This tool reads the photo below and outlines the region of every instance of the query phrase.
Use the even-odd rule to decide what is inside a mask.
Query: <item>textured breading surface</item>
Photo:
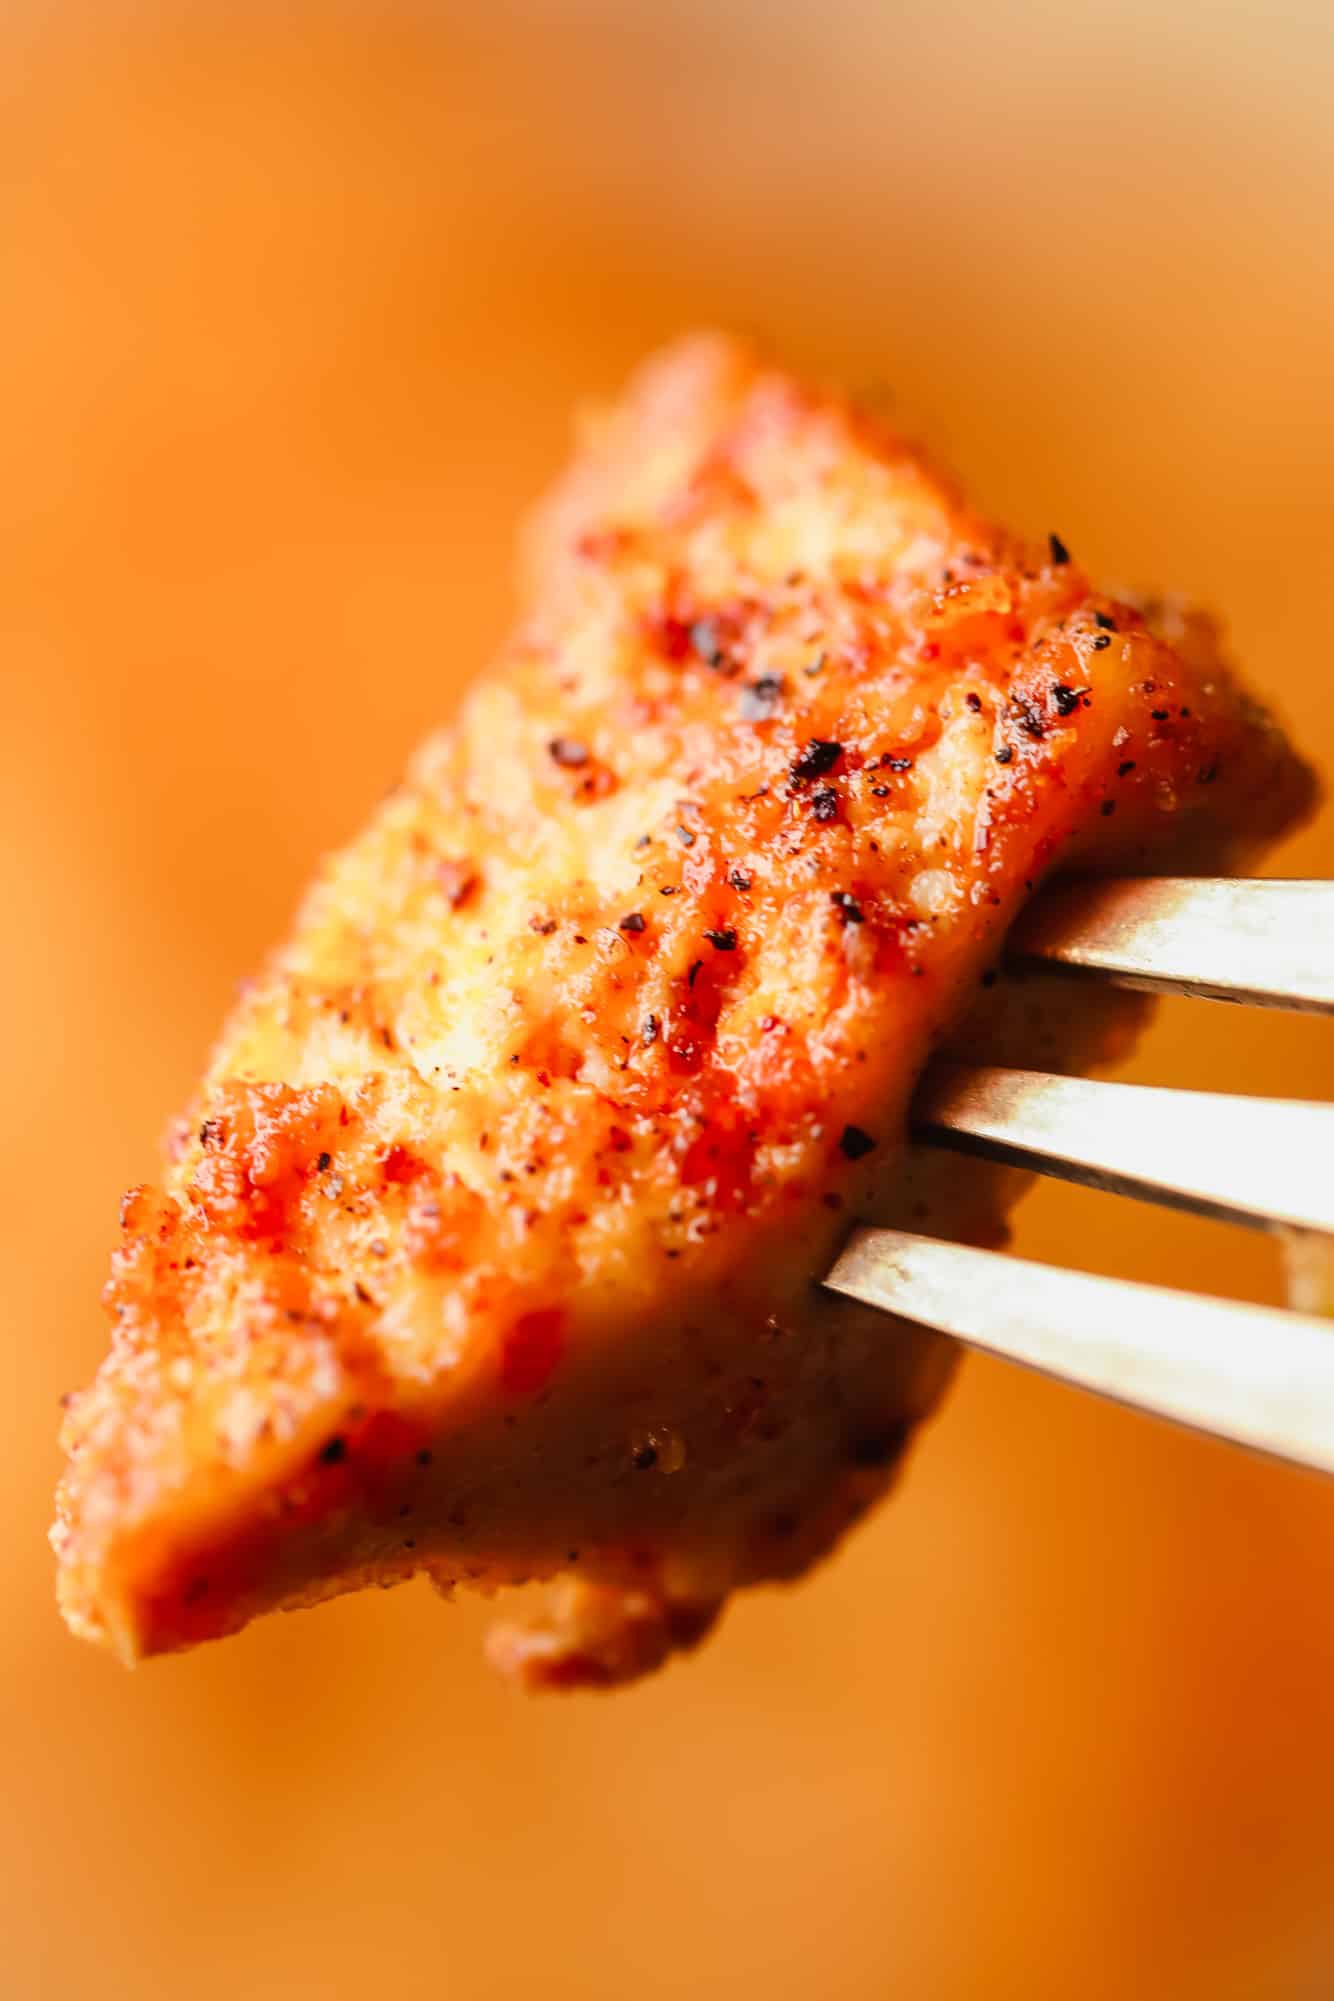
[[[980,520],[898,440],[721,339],[698,338],[654,360],[596,425],[530,537],[526,616],[502,660],[308,897],[291,938],[238,1006],[171,1152],[164,1189],[131,1192],[109,1292],[113,1351],[69,1413],[56,1542],[67,1618],[132,1658],[232,1631],[260,1611],[426,1570],[442,1585],[561,1578],[548,1623],[501,1639],[497,1652],[528,1681],[617,1680],[700,1634],[735,1585],[799,1573],[881,1490],[951,1366],[948,1345],[818,1292],[814,1284],[855,1216],[880,1216],[995,1241],[1003,1181],[904,1153],[904,1107],[928,1053],[967,1012],[1018,907],[1054,868],[1224,867],[1304,809],[1310,779],[1193,625],[1166,641],[1135,606],[1096,595],[1059,542],[1031,551]],[[1097,1043],[1106,1021],[1091,1013],[1068,1036]]]

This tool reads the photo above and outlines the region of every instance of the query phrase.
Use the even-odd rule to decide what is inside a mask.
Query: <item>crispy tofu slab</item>
[[[730,1590],[803,1572],[884,1491],[953,1365],[944,1341],[819,1292],[818,1281],[854,1218],[871,1217],[997,1243],[1014,1179],[906,1147],[905,1112],[918,1073],[941,1041],[1071,1065],[1104,1053],[1139,1003],[986,990],[1013,916],[1053,870],[1229,869],[1303,812],[1310,776],[1221,662],[1207,626],[1098,594],[1057,538],[1031,549],[976,517],[912,449],[839,400],[808,391],[727,339],[694,338],[655,358],[596,420],[528,538],[525,615],[506,652],[355,842],[327,864],[283,946],[234,1011],[157,1187],[130,1192],[107,1296],[113,1346],[91,1387],[70,1401],[56,1541],[61,1602],[71,1626],[132,1660],[233,1632],[259,1613],[426,1571],[443,1588],[554,1580],[538,1616],[497,1636],[496,1658],[528,1684],[611,1683],[702,1635]]]

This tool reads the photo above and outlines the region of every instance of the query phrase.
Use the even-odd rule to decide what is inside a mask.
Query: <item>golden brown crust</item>
[[[602,1679],[658,1657],[740,1583],[799,1573],[876,1494],[949,1369],[945,1347],[812,1290],[850,1217],[933,1202],[942,1228],[996,1236],[995,1188],[903,1165],[903,1106],[928,1051],[963,1013],[1020,903],[1053,868],[1225,867],[1305,809],[1311,779],[1196,631],[1175,651],[1136,607],[1096,595],[1059,543],[1035,555],[970,514],[912,452],[836,400],[811,395],[731,342],[699,338],[650,363],[538,516],[528,544],[529,609],[503,661],[312,892],[287,945],[237,1009],[172,1153],[164,1192],[132,1195],[112,1285],[113,1353],[69,1415],[57,1542],[66,1615],[132,1657],[233,1629],[260,1610],[427,1568],[443,1583],[586,1574],[563,1612],[571,1643],[511,1650],[533,1680]],[[614,1594],[634,1608],[612,1638]]]

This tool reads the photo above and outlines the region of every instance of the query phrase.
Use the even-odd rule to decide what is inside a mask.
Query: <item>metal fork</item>
[[[1334,1473],[1334,1321],[1283,1309],[1263,1308],[1052,1267],[907,1232],[860,1227],[825,1279],[831,1289],[1083,1387],[1298,1463]],[[1083,1080],[1024,1070],[948,1065],[928,1071],[912,1111],[915,1139],[1253,1226],[1328,1235],[1334,1275],[1334,1103],[1252,1098]],[[1023,967],[1144,989],[1334,1015],[1334,882],[1160,878],[1073,884],[1047,893],[1011,936],[1008,959]]]

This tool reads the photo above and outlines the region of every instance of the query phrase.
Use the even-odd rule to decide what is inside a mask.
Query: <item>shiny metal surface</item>
[[[913,1108],[913,1123],[920,1137],[960,1150],[1023,1165],[1076,1182],[1245,1223],[1334,1232],[1334,1105],[1295,1100],[1276,1100],[1079,1079],[1026,1070],[938,1064],[928,1073]]]
[[[856,1231],[825,1281],[831,1289],[1083,1388],[1296,1463],[1334,1473],[1334,1330],[1326,1320],[1056,1268],[909,1233],[863,1228]]]
[[[1018,923],[1009,944],[1014,963],[1053,966],[1152,991],[1167,991],[1306,1012],[1334,1012],[1334,881],[1149,878],[1063,884],[1050,888]]]

